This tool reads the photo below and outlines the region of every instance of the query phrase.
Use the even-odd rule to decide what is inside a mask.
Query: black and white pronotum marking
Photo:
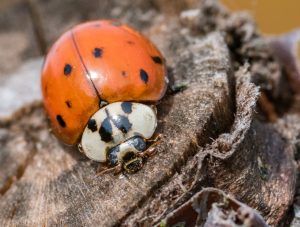
[[[127,171],[132,171],[129,169],[137,169],[141,163],[137,161],[137,154],[146,150],[146,140],[151,138],[155,131],[157,124],[156,111],[149,106],[143,104],[131,102],[117,102],[105,106],[95,113],[90,119],[83,133],[81,141],[81,147],[83,151],[90,159],[101,162],[106,162],[113,166],[121,163]]]

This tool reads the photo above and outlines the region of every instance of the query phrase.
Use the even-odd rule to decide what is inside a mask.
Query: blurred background
[[[134,0],[91,0],[87,1],[81,0],[67,0],[63,1],[57,0],[0,0],[0,77],[6,75],[14,70],[22,64],[26,60],[40,56],[46,53],[49,47],[58,37],[62,33],[74,25],[80,22],[93,19],[106,18],[118,18],[126,22],[139,29],[145,29],[149,25],[154,14],[162,10],[164,10],[171,14],[177,13],[176,9],[190,8],[196,4],[197,0],[184,0],[166,1],[152,0],[148,1]]]
[[[243,0],[221,0],[222,3],[231,10],[237,11],[238,10],[246,10],[254,16],[260,30],[264,35],[276,35],[288,32],[300,27],[300,1],[298,0]]]
[[[67,0],[63,1],[55,0],[0,0],[0,77],[4,76],[13,71],[25,61],[45,54],[49,47],[61,33],[77,23],[91,19],[104,18],[119,18],[140,29],[145,29],[155,13],[162,11],[166,14],[175,14],[184,9],[192,8],[201,3],[201,0],[131,0],[91,0],[87,1],[81,0]],[[300,1],[296,0],[220,0],[226,7],[232,10],[248,10],[255,18],[262,33],[266,35],[276,35],[289,32],[300,26],[300,12],[299,14]]]
[[[33,99],[39,99],[39,75],[44,56],[49,48],[53,43],[62,33],[80,22],[93,19],[108,18],[117,18],[149,35],[147,33],[152,22],[162,17],[177,18],[182,10],[195,9],[204,0],[91,0],[87,1],[81,0],[0,0],[0,83],[1,87],[0,94],[1,97],[6,96],[8,100],[15,100],[20,98],[20,94],[16,95],[13,91],[30,90],[33,97],[22,96],[29,101]],[[280,36],[291,32],[300,27],[300,12],[299,14],[300,1],[296,0],[219,0],[225,7],[233,11],[243,10],[249,13],[254,17],[260,31],[265,37],[276,36]],[[20,105],[12,101],[3,102],[0,107],[0,116],[5,116],[13,110],[16,110],[24,102],[20,100]],[[298,56],[298,64],[300,61],[300,46],[298,40],[300,40],[300,31],[299,35],[292,37],[297,39],[296,46],[292,51],[294,56]],[[20,74],[23,74],[27,81],[31,81],[36,86],[31,86],[27,82],[24,89],[19,89],[24,85],[24,81],[20,80]]]

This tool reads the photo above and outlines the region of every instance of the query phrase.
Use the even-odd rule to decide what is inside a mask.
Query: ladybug
[[[140,169],[143,163],[143,156],[149,153],[147,148],[154,134],[157,124],[155,104],[164,96],[168,85],[165,60],[157,48],[144,36],[133,28],[114,20],[98,20],[80,24],[63,34],[53,45],[47,55],[42,70],[41,83],[44,106],[50,120],[53,132],[63,143],[71,145],[78,144],[79,149],[90,159],[100,162],[107,162],[109,166],[120,167],[126,171],[132,173]]]

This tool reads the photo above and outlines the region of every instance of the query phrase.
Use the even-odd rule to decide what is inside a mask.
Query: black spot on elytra
[[[126,71],[123,71],[121,72],[122,76],[126,77],[127,75]]]
[[[100,130],[99,128],[99,133],[101,137],[101,140],[105,142],[109,142],[112,141],[113,137],[112,139],[112,127],[110,121],[109,117],[105,118],[101,125]]]
[[[71,74],[72,70],[72,66],[70,64],[66,64],[64,67],[64,75],[68,76],[69,75]]]
[[[94,57],[97,58],[101,58],[103,53],[103,49],[101,48],[94,48],[93,53]]]
[[[88,122],[87,127],[88,125],[88,129],[89,129],[93,132],[97,131],[97,124],[95,119],[90,119]]]
[[[130,45],[134,45],[135,43],[133,41],[129,40],[126,42]]]
[[[140,77],[142,81],[146,84],[148,83],[148,75],[146,71],[142,69],[140,71]]]
[[[161,58],[157,56],[153,56],[151,57],[153,61],[157,64],[162,64],[163,62]]]
[[[72,104],[70,100],[69,100],[65,101],[65,102],[68,108],[72,108]]]
[[[65,128],[66,126],[66,124],[62,116],[61,115],[57,115],[56,118],[56,119],[61,127]]]
[[[132,112],[132,103],[130,102],[122,102],[121,107],[124,112],[129,114],[130,113]]]
[[[132,125],[127,117],[122,115],[118,115],[116,116],[112,116],[111,119],[113,123],[118,129],[124,133],[126,133],[131,129]]]

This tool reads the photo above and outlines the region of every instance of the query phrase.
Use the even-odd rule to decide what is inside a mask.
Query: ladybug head
[[[134,173],[141,169],[143,165],[143,161],[142,157],[138,156],[137,153],[133,152],[129,152],[125,154],[123,158],[123,169],[128,173]]]

